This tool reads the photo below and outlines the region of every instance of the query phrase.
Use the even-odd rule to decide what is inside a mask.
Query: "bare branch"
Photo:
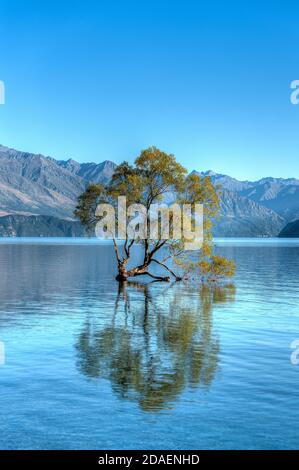
[[[168,266],[161,262],[155,259],[152,259],[151,261],[156,263],[160,265],[165,268],[168,272],[174,276],[176,280],[180,280],[182,279],[181,277],[176,275],[174,271],[169,268]]]
[[[165,245],[168,240],[164,239],[166,240],[163,240],[160,244],[159,241],[156,243],[153,249],[149,254],[148,257],[149,255],[149,260],[151,260],[153,255],[161,248]]]
[[[113,240],[114,248],[115,252],[118,263],[122,262],[121,261],[121,260],[118,247],[116,241],[114,237],[113,236]]]
[[[147,275],[148,276],[158,281],[162,281],[169,282],[170,280],[169,276],[164,277],[160,276],[157,276],[152,274],[147,271],[145,272],[136,273],[135,276]]]

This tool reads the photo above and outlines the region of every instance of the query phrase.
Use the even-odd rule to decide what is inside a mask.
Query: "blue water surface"
[[[299,367],[291,363],[291,343],[299,337],[299,240],[216,240],[217,251],[236,260],[237,272],[233,285],[218,287],[158,283],[146,285],[134,282],[120,287],[115,280],[115,260],[112,246],[94,241],[54,239],[4,240],[0,244],[0,340],[5,348],[5,357],[0,368],[0,449],[298,449],[299,437],[298,423]]]

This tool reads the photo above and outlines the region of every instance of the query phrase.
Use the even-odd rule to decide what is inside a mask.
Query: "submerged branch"
[[[165,268],[169,273],[173,275],[176,280],[177,281],[183,280],[181,279],[183,278],[179,276],[165,264],[164,263],[159,261],[155,259],[152,259],[151,261],[156,263]]]

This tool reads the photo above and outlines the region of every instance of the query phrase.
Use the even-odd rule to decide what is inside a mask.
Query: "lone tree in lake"
[[[125,230],[123,247],[117,243],[116,230],[110,233],[114,246],[118,270],[117,281],[125,281],[129,278],[144,275],[159,281],[168,281],[172,278],[177,281],[192,275],[198,277],[214,281],[224,276],[232,276],[234,272],[234,262],[213,254],[212,232],[213,220],[219,215],[219,197],[210,177],[201,177],[195,173],[188,175],[186,169],[178,163],[173,155],[165,153],[154,147],[143,150],[132,166],[127,162],[121,163],[116,169],[108,185],[96,184],[91,184],[79,198],[75,212],[76,216],[86,228],[90,232],[94,231],[97,224],[104,221],[105,214],[97,209],[99,205],[107,205],[101,207],[112,207],[116,229],[121,228],[121,216],[117,210],[120,198],[125,196],[127,206],[133,205],[134,211],[124,216],[130,230]],[[202,204],[204,213],[203,220],[203,241],[199,250],[193,251],[186,249],[186,243],[190,242],[190,238],[183,232],[178,237],[177,226],[179,221],[194,228],[196,221],[195,211],[190,211],[188,221],[185,214],[177,213],[176,208],[186,205]],[[153,238],[151,211],[155,204],[159,204],[159,222],[167,220],[169,237],[167,236],[163,226],[156,230]],[[143,254],[141,262],[137,266],[128,267],[129,262],[132,258],[132,247],[136,244],[141,245]],[[137,205],[142,205],[145,209],[141,223],[140,214],[137,221],[136,217]],[[158,275],[149,269],[154,266],[162,270]],[[162,203],[171,199],[171,206]],[[140,229],[141,225],[144,233],[140,236]]]

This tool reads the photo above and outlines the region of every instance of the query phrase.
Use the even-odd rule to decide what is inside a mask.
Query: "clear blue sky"
[[[290,82],[299,78],[299,7],[296,1],[221,1],[207,2],[183,0],[115,1],[111,0],[57,1],[0,0],[0,79],[6,84],[6,104],[0,107],[0,143],[19,149],[46,154],[61,159],[72,157],[79,161],[132,160],[142,148],[153,145],[173,154],[189,169],[211,169],[244,179],[256,179],[267,175],[299,178],[299,106],[290,104]]]

